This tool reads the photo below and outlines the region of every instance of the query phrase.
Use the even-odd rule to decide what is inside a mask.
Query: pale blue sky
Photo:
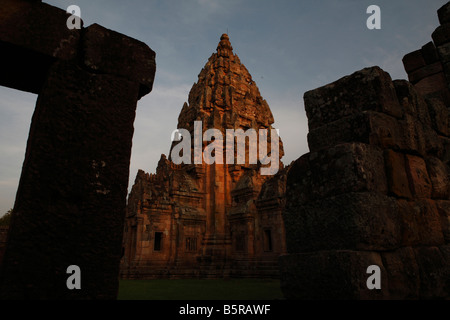
[[[439,24],[436,11],[448,1],[441,0],[319,0],[139,0],[123,1],[101,0],[43,0],[49,4],[65,9],[72,4],[79,6],[85,26],[96,23],[142,41],[149,45],[156,53],[157,70],[153,91],[139,101],[136,120],[130,171],[130,186],[139,168],[149,172],[154,172],[161,153],[168,153],[170,145],[170,134],[176,128],[178,115],[191,87],[208,58],[215,50],[221,34],[228,31],[233,48],[247,68],[270,106],[284,143],[285,152],[284,163],[288,164],[308,151],[306,137],[308,130],[303,104],[303,93],[336,80],[363,68],[378,65],[390,74],[393,79],[406,79],[401,59],[404,55],[431,41],[431,34]],[[0,87],[0,215],[12,207],[23,161],[30,122],[37,95]],[[381,8],[381,30],[367,30],[367,7],[374,4]]]

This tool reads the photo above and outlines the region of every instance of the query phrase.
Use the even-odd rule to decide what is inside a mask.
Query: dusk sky
[[[402,64],[403,55],[418,49],[431,40],[431,34],[439,25],[436,11],[448,1],[444,0],[319,0],[158,0],[113,1],[109,0],[44,0],[44,2],[65,10],[70,5],[80,6],[84,27],[96,23],[144,42],[156,52],[156,73],[153,91],[139,101],[136,116],[130,172],[130,188],[139,169],[154,173],[161,154],[169,154],[171,133],[176,128],[179,113],[199,73],[218,44],[221,34],[228,33],[234,51],[249,71],[271,109],[284,146],[285,156],[282,160],[286,165],[308,152],[307,140],[308,126],[303,104],[303,93],[339,79],[363,68],[377,65],[389,73],[393,79],[408,79]],[[24,157],[29,128],[37,96],[0,86],[0,216],[13,206]],[[369,30],[365,24],[370,15],[365,12],[370,5],[378,5],[381,10],[381,30]]]

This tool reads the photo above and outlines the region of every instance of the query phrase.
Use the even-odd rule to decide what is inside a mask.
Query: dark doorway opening
[[[162,232],[155,232],[154,245],[154,251],[161,251],[162,245]]]
[[[264,251],[269,252],[273,251],[272,244],[271,230],[264,230]]]

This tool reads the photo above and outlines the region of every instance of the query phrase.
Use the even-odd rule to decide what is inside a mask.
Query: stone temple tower
[[[272,149],[274,119],[268,104],[262,97],[249,72],[234,53],[228,35],[222,34],[217,48],[201,71],[189,94],[188,103],[184,103],[178,119],[178,129],[181,134],[180,141],[173,141],[169,157],[162,155],[155,174],[148,174],[140,170],[129,197],[123,245],[122,276],[129,278],[180,277],[267,276],[278,276],[277,260],[279,255],[285,252],[284,227],[281,212],[284,205],[285,178],[288,168],[284,168],[281,159],[284,153],[282,141],[277,139],[279,148]],[[229,130],[236,132],[240,129],[242,133],[255,132],[254,136],[249,135],[245,140],[245,159],[238,160],[238,138],[232,137],[233,147],[225,143]],[[217,133],[222,137],[222,155],[216,149],[211,153],[215,158],[214,163],[206,163],[204,153],[212,143],[220,142]],[[208,129],[215,129],[217,134],[208,141],[204,135]],[[259,156],[261,151],[269,158],[276,154],[271,163],[263,162]],[[273,175],[261,173],[263,168],[276,167]],[[173,159],[173,155],[187,156],[181,164]],[[180,152],[179,148],[183,141],[187,147]],[[259,133],[265,131],[268,135],[260,137]]]

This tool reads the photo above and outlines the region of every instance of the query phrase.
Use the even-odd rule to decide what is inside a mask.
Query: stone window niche
[[[272,252],[273,250],[272,236],[271,231],[270,229],[266,229],[265,231],[264,229],[264,251],[267,252]]]
[[[189,252],[193,252],[197,251],[197,238],[195,237],[186,237],[186,251]]]
[[[240,235],[236,235],[235,242],[235,250],[238,252],[246,252],[246,238],[244,234],[238,234]]]
[[[163,233],[161,232],[155,232],[154,243],[154,251],[161,251],[162,249],[162,241]]]

